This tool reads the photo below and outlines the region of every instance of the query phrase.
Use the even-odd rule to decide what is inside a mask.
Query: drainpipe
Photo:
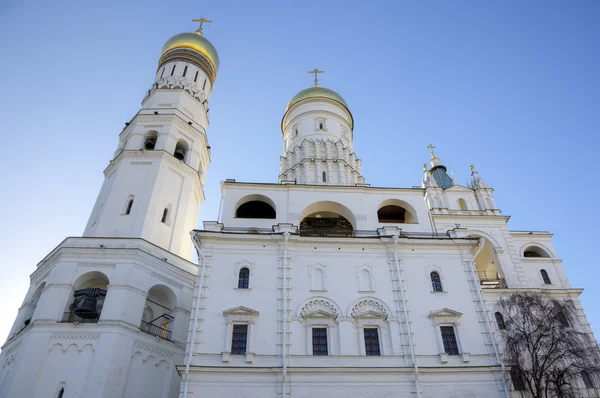
[[[397,272],[404,312],[406,320],[410,350],[411,360],[412,360],[415,374],[415,382],[416,388],[417,398],[420,398],[419,374],[418,367],[415,356],[413,343],[412,336],[412,332],[408,314],[408,310],[407,306],[404,292],[404,288],[400,271],[399,262],[397,252],[398,235],[393,235],[394,247],[394,256],[396,272]]]
[[[482,250],[486,241],[482,237],[479,240],[479,247],[476,252],[470,264],[470,270],[477,286],[478,295],[481,302],[484,313],[485,319],[489,330],[496,359],[500,363],[502,371],[502,380],[504,391],[506,398],[511,398],[506,384],[505,372],[506,372],[505,366],[502,360],[501,360],[497,345],[495,336],[486,306],[478,276],[475,270],[475,260]]]
[[[206,260],[200,249],[200,244],[194,236],[193,238],[193,242],[200,260],[201,270],[196,279],[195,291],[197,292],[196,297],[196,304],[194,308],[194,319],[192,329],[192,333],[190,341],[190,351],[186,362],[184,383],[183,398],[187,398],[188,389],[189,371],[194,351],[195,337],[196,335],[202,289],[206,265]]]
[[[283,380],[282,397],[285,398],[286,396],[286,386],[287,364],[286,360],[287,350],[287,250],[288,240],[290,233],[286,231],[283,233],[284,239],[283,266],[283,333],[282,356],[282,368]]]

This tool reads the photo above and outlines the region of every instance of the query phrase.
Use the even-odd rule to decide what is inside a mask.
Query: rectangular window
[[[581,372],[581,376],[583,380],[585,387],[586,388],[590,389],[595,387],[594,383],[590,375],[587,371],[586,372],[585,370]]]
[[[441,332],[444,349],[447,354],[452,355],[459,355],[459,351],[455,334],[454,326],[441,326],[440,328]]]
[[[232,342],[231,350],[231,354],[236,355],[245,355],[247,347],[247,341],[248,325],[233,325]]]
[[[517,367],[513,366],[510,371],[510,374],[513,385],[514,390],[519,391],[523,391],[526,389],[521,370]]]
[[[196,71],[194,79],[194,82],[197,82],[198,72],[199,71]]]
[[[328,356],[327,339],[327,328],[312,328],[313,355],[318,356]]]
[[[185,77],[187,72],[188,67],[187,64],[184,68],[183,75],[183,77]]]
[[[365,351],[367,356],[380,356],[380,349],[378,332],[378,328],[364,328],[364,333]]]

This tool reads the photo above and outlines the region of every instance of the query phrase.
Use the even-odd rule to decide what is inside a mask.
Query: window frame
[[[592,376],[587,370],[581,370],[580,375],[584,384],[584,388],[589,389],[595,389],[596,387],[594,380]]]
[[[311,325],[311,340],[312,356],[330,356],[330,349],[329,328],[325,325]],[[323,346],[320,342],[315,348],[315,338],[320,339],[324,338],[321,336],[315,336],[315,331],[324,331],[324,336],[325,341],[324,348],[323,352]]]
[[[494,314],[495,319],[498,330],[505,330],[507,329],[506,324],[503,317],[502,313],[501,313],[498,311],[497,310]]]
[[[432,287],[432,292],[435,293],[439,293],[444,292],[442,281],[439,272],[434,270],[435,271],[431,271],[429,275]],[[437,278],[438,279],[434,279],[434,274]]]
[[[540,273],[544,285],[552,285],[552,283],[547,271],[544,269],[540,269]]]
[[[439,326],[442,342],[443,347],[446,354],[454,356],[461,356],[461,351],[459,346],[455,325],[441,325]],[[447,346],[447,339],[445,339],[445,336],[450,337],[452,341],[448,342]],[[451,331],[451,334],[447,333],[444,333],[444,331]]]
[[[231,347],[230,351],[231,355],[245,355],[248,351],[249,326],[247,323],[233,323],[232,327],[231,340]],[[244,347],[243,345],[244,351],[237,352],[235,348],[242,348],[240,347],[236,347],[235,343],[236,329],[244,327],[244,333],[243,334],[245,338],[244,341]]]
[[[239,269],[238,276],[238,282],[237,289],[249,289],[250,275],[250,269],[247,267],[242,267]],[[244,273],[244,275],[241,274]]]
[[[513,390],[518,391],[526,391],[526,387],[525,382],[522,371],[516,366],[512,366],[509,373],[510,373],[511,382],[513,386]]]
[[[365,355],[368,356],[381,356],[381,347],[380,328],[378,327],[370,327],[364,326],[363,328],[362,326],[365,349]],[[377,350],[376,353],[370,353],[370,350],[366,349],[368,345],[370,346],[374,345],[373,343],[367,345],[367,331],[375,331],[375,334]],[[373,336],[370,337],[373,338]]]
[[[250,363],[254,361],[253,343],[255,331],[255,323],[259,316],[259,312],[243,306],[239,306],[222,312],[226,318],[227,326],[226,331],[225,348],[222,354],[222,362],[229,362],[232,351],[234,326],[238,325],[247,325],[245,362]],[[244,354],[232,354],[237,357]]]
[[[460,329],[459,327],[461,322],[462,313],[446,308],[436,311],[432,311],[429,316],[433,323],[437,340],[440,359],[442,363],[447,363],[450,357],[462,356],[462,362],[466,363],[470,361],[470,354],[465,351],[461,338]],[[446,351],[442,336],[442,331],[441,327],[446,327],[449,326],[453,327],[456,343],[458,350],[458,355],[449,355]]]

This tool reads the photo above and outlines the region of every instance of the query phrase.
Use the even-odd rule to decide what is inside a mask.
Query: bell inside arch
[[[178,145],[174,153],[174,157],[181,161],[183,161],[185,158],[186,152],[186,148]]]
[[[100,316],[97,311],[97,299],[94,297],[87,296],[89,297],[85,297],[80,306],[75,310],[75,314],[80,317],[86,319],[96,319]]]

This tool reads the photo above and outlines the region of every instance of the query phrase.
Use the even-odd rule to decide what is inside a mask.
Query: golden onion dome
[[[178,49],[191,49],[199,52],[207,58],[213,65],[215,70],[215,75],[218,70],[219,64],[219,56],[214,46],[198,32],[192,33],[181,33],[174,36],[166,42],[161,51],[161,59],[163,55],[171,50]]]
[[[332,90],[322,87],[312,87],[301,91],[293,97],[289,103],[286,108],[286,112],[295,104],[304,100],[312,98],[324,98],[333,100],[338,102],[342,104],[349,112],[348,106],[344,99],[336,92]]]

